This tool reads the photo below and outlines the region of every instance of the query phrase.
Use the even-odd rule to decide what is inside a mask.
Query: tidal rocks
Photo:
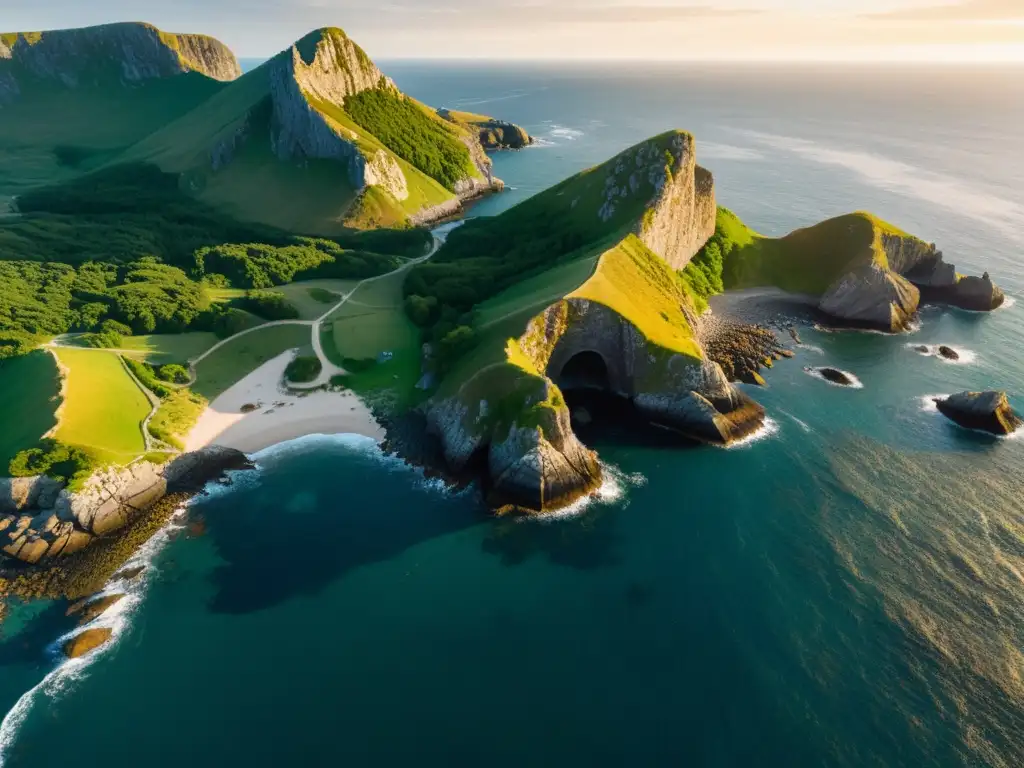
[[[814,373],[830,383],[850,387],[856,386],[857,382],[851,375],[841,370],[829,367],[812,368],[808,367],[805,371]]]
[[[79,616],[79,625],[84,626],[100,616],[107,610],[124,599],[125,594],[113,594],[108,596],[87,598],[73,604],[67,609],[66,616]]]
[[[72,659],[81,657],[95,650],[108,642],[112,635],[112,628],[97,628],[80,632],[65,642],[62,649],[65,656]]]
[[[1024,422],[1013,410],[1009,404],[1006,393],[999,391],[988,391],[984,392],[962,392],[946,398],[936,398],[935,403],[940,413],[964,428],[980,430],[997,435],[1008,435],[1020,428]]]
[[[23,478],[5,482],[0,492],[7,502],[0,501],[0,552],[28,564],[73,556],[95,540],[119,531],[140,513],[148,509],[170,491],[195,491],[227,470],[247,468],[252,465],[241,452],[213,446],[198,451],[182,455],[165,464],[139,462],[126,468],[103,470],[92,476],[79,491],[54,493],[53,483],[44,478]]]
[[[959,353],[955,350],[948,346],[943,345],[938,347],[938,354],[945,359],[952,361],[958,361],[960,357]]]
[[[775,333],[771,330],[762,326],[744,324],[721,319],[712,315],[702,319],[699,325],[702,345],[708,358],[720,365],[728,380],[764,386],[765,382],[759,371],[763,368],[771,368],[775,360],[792,357],[794,353],[782,347]]]

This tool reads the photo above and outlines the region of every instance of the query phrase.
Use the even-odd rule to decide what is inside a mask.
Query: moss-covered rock
[[[112,635],[112,628],[98,628],[83,631],[75,635],[66,641],[62,648],[64,655],[71,659],[82,657],[88,654],[107,643]]]

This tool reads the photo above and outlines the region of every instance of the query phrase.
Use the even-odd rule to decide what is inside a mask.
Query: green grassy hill
[[[401,226],[433,217],[434,208],[454,212],[461,196],[490,187],[489,166],[479,167],[471,150],[471,133],[438,118],[432,111],[401,93],[342,30],[330,28],[314,32],[132,147],[121,160],[152,163],[181,177],[186,191],[242,220],[258,221],[290,231],[333,236],[347,229]]]
[[[203,102],[239,73],[237,62],[228,49],[213,39],[199,36],[169,34],[145,24],[119,24],[91,28],[39,33],[5,33],[0,36],[0,205],[32,186],[59,181],[110,161],[126,148]]]
[[[858,266],[871,263],[887,268],[888,260],[881,239],[887,235],[916,240],[905,232],[869,213],[859,212],[840,216],[793,232],[781,238],[765,237],[751,230],[732,211],[722,208],[718,212],[716,234],[711,242],[724,251],[723,277],[726,290],[773,285],[791,292],[818,295],[823,293],[840,277]]]

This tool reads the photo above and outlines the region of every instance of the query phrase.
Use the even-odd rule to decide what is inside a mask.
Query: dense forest
[[[35,189],[17,199],[19,216],[0,219],[0,358],[25,353],[46,337],[69,332],[89,333],[82,343],[113,347],[118,336],[130,333],[172,333],[187,330],[210,330],[226,336],[244,327],[247,319],[235,308],[210,302],[205,285],[264,288],[300,279],[329,278],[359,279],[391,271],[400,265],[402,257],[421,256],[431,239],[426,231],[413,229],[355,233],[330,239],[299,237],[260,225],[236,222],[179,191],[177,177],[149,165],[126,165],[96,172],[63,184]]]
[[[470,175],[474,166],[468,149],[450,128],[433,117],[412,100],[389,88],[380,88],[363,92],[345,99],[345,110],[355,123],[372,134],[398,156],[454,192],[457,182]]]

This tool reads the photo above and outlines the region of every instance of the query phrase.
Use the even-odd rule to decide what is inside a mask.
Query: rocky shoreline
[[[253,465],[244,454],[230,449],[212,448],[185,455],[165,465],[150,465],[97,474],[81,492],[70,493],[65,490],[53,495],[51,484],[35,479],[47,496],[40,493],[16,496],[11,489],[23,489],[29,484],[6,480],[3,496],[4,514],[0,514],[8,529],[0,532],[11,543],[4,547],[5,554],[0,561],[0,596],[24,599],[78,599],[97,592],[153,534],[166,524],[170,517],[206,485],[231,470],[250,469]],[[70,531],[64,546],[57,548],[66,528]],[[78,543],[70,552],[66,545],[73,536]],[[54,505],[40,508],[39,503]]]

